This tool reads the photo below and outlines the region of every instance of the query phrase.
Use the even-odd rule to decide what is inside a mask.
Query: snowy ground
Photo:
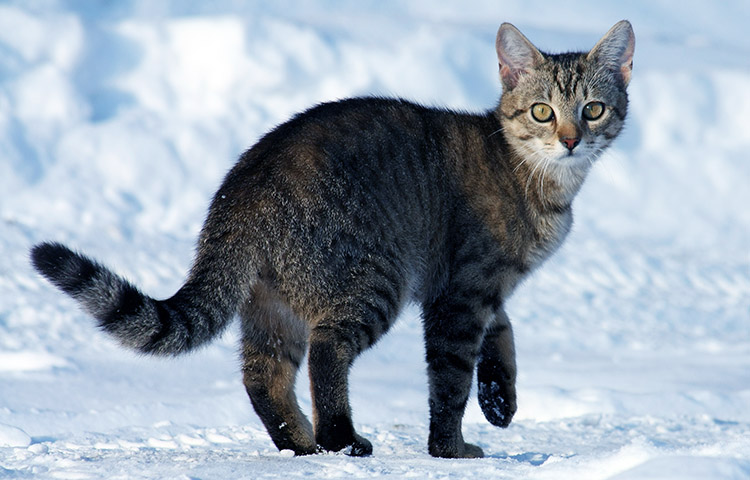
[[[0,1],[0,478],[272,478],[745,479],[750,478],[750,132],[750,37],[746,32],[750,3],[744,0],[718,2],[688,1],[576,2],[571,6],[539,1],[280,2],[98,2]],[[455,461],[434,459],[426,454],[427,404],[421,333],[416,311],[409,309],[388,337],[359,360],[353,372],[352,397],[358,429],[374,442],[375,455],[360,460],[336,454],[298,458],[276,451],[246,399],[237,368],[235,331],[195,355],[169,360],[137,357],[114,346],[72,302],[34,274],[26,259],[30,244],[49,239],[64,241],[104,261],[156,296],[170,296],[183,280],[209,199],[235,158],[267,129],[316,102],[360,94],[395,94],[426,103],[475,110],[491,107],[498,97],[493,35],[501,21],[512,21],[544,50],[588,49],[613,24],[624,17],[632,20],[637,41],[628,130],[596,167],[576,202],[577,225],[561,252],[519,290],[510,305],[519,353],[519,413],[507,431],[489,426],[472,398],[465,420],[465,438],[484,447],[488,459]],[[310,404],[304,372],[297,388],[305,410]]]

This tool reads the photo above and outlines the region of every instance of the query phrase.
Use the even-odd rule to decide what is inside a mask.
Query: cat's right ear
[[[501,79],[504,90],[511,90],[517,85],[520,77],[534,69],[543,59],[542,53],[515,27],[509,23],[503,23],[499,28],[496,40],[496,47]]]
[[[626,87],[630,81],[633,65],[633,57],[635,45],[635,38],[632,26],[627,20],[622,20],[613,26],[595,46],[589,53],[587,58],[598,62],[613,72],[619,73]]]

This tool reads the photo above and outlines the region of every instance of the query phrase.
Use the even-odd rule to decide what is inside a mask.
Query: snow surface
[[[474,1],[323,1],[99,2],[20,0],[0,3],[0,478],[321,478],[750,479],[750,110],[750,3],[745,0],[705,2],[699,0],[610,2]],[[590,48],[611,25],[625,17],[633,23],[637,39],[628,129],[595,168],[576,202],[576,227],[561,251],[517,291],[507,310],[514,321],[519,363],[519,412],[507,431],[488,425],[472,397],[464,422],[465,438],[482,446],[488,458],[457,461],[434,459],[427,454],[427,402],[421,331],[416,308],[408,309],[392,332],[354,365],[351,392],[356,425],[375,444],[372,458],[351,458],[338,454],[296,458],[275,449],[244,394],[236,359],[236,330],[202,351],[178,359],[141,358],[117,347],[67,298],[37,276],[28,264],[29,246],[54,238],[99,258],[159,298],[171,295],[183,281],[210,197],[239,154],[273,126],[316,102],[363,94],[398,95],[430,104],[477,111],[494,105],[499,95],[493,41],[499,23],[512,21],[541,48],[553,51]],[[298,385],[302,407],[311,410],[305,371]]]

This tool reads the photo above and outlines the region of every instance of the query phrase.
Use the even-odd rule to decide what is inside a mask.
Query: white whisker
[[[503,127],[501,125],[501,127],[493,132],[486,137],[489,138],[493,136],[498,133],[499,133],[503,131]]]
[[[548,158],[544,163],[544,167],[542,171],[540,182],[540,195],[543,200],[545,199],[544,190],[544,180],[548,173],[551,166],[553,169],[557,167],[553,163],[554,160],[552,158]]]
[[[524,164],[528,164],[527,160],[525,157],[521,157],[520,160],[516,166],[513,171],[513,173],[516,173],[520,167],[524,165]]]
[[[529,189],[530,185],[534,178],[534,175],[539,167],[542,165],[543,161],[538,161],[538,160],[534,162],[534,167],[533,167],[526,184],[525,191],[525,195],[528,200],[529,198]],[[534,152],[535,156],[538,152]]]
[[[550,161],[546,158],[544,158],[541,163],[541,167],[539,176],[538,180],[539,188],[539,197],[541,201],[544,201],[544,180],[547,169]]]

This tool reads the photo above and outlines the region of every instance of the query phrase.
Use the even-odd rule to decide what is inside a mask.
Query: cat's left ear
[[[613,26],[599,41],[589,53],[587,58],[602,64],[615,73],[620,75],[626,87],[630,80],[632,71],[635,42],[635,36],[630,22],[626,20],[622,20]]]
[[[511,90],[518,84],[519,78],[523,75],[532,71],[537,65],[543,61],[543,56],[537,48],[515,27],[508,23],[503,23],[499,28],[496,39],[496,48],[500,72],[500,76],[505,90]]]

